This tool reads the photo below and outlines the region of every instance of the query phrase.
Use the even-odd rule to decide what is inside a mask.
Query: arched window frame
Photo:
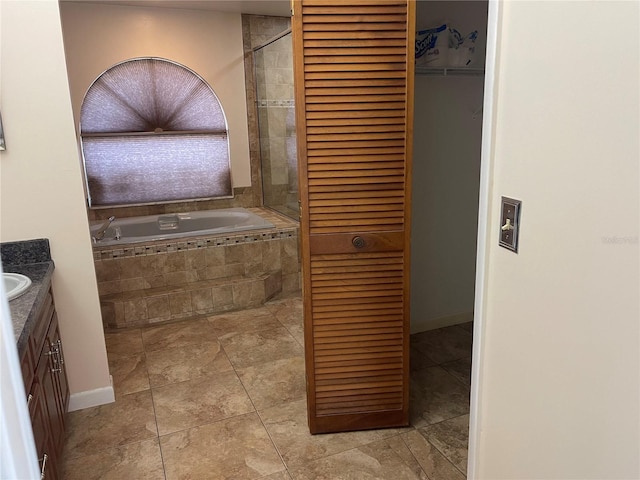
[[[228,126],[222,105],[211,86],[197,73],[185,66],[171,60],[157,57],[140,57],[126,60],[107,69],[90,86],[83,101],[80,117],[80,139],[89,204],[90,208],[142,205],[232,197]]]

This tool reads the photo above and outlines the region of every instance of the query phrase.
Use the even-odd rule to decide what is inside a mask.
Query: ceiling
[[[59,0],[61,1],[77,3],[88,3],[116,5],[170,8],[176,8],[198,10],[231,12],[258,15],[285,16],[290,16],[291,0]]]

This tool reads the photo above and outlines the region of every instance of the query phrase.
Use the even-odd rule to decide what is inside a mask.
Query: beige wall
[[[0,96],[7,151],[0,153],[0,242],[13,241],[45,237],[49,239],[56,267],[53,278],[53,287],[65,352],[67,371],[72,396],[82,392],[111,388],[84,199],[69,93],[58,7],[55,1],[22,1],[18,2],[3,2],[1,22],[1,79]]]
[[[504,2],[498,36],[499,47],[497,87],[495,91],[495,131],[489,204],[488,248],[483,329],[476,328],[476,337],[484,340],[475,345],[479,384],[476,479],[639,479],[640,423],[639,205],[640,59],[638,26],[639,2]],[[497,247],[499,196],[510,196],[523,200],[519,254]],[[614,44],[606,39],[612,28],[624,40]]]
[[[482,117],[480,110],[483,100],[483,76],[439,76],[418,74],[415,79],[415,94],[412,219],[411,286],[411,331],[417,332],[472,320],[473,313]],[[487,1],[454,1],[440,2],[420,1],[417,6],[417,18],[416,25],[418,30],[448,23],[465,35],[479,29],[477,44],[477,61],[483,62],[487,16]]]
[[[229,129],[232,182],[234,187],[251,186],[242,36],[241,14],[166,8],[140,7],[67,2],[62,2],[60,7],[62,19],[73,108],[77,125],[80,107],[85,94],[92,82],[104,71],[115,64],[130,58],[148,56],[163,57],[180,63],[192,69],[204,78],[214,90],[224,109]]]

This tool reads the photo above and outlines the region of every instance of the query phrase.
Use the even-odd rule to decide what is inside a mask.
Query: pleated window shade
[[[185,67],[168,60],[157,58],[136,58],[116,65],[105,72],[90,86],[81,109],[81,140],[90,207],[157,203],[205,198],[228,197],[232,195],[227,126],[222,106],[210,86],[196,73]]]

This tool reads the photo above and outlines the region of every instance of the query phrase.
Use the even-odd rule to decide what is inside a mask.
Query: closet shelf
[[[415,74],[418,75],[443,76],[484,76],[484,68],[468,67],[461,66],[457,67],[423,67],[415,66]]]

